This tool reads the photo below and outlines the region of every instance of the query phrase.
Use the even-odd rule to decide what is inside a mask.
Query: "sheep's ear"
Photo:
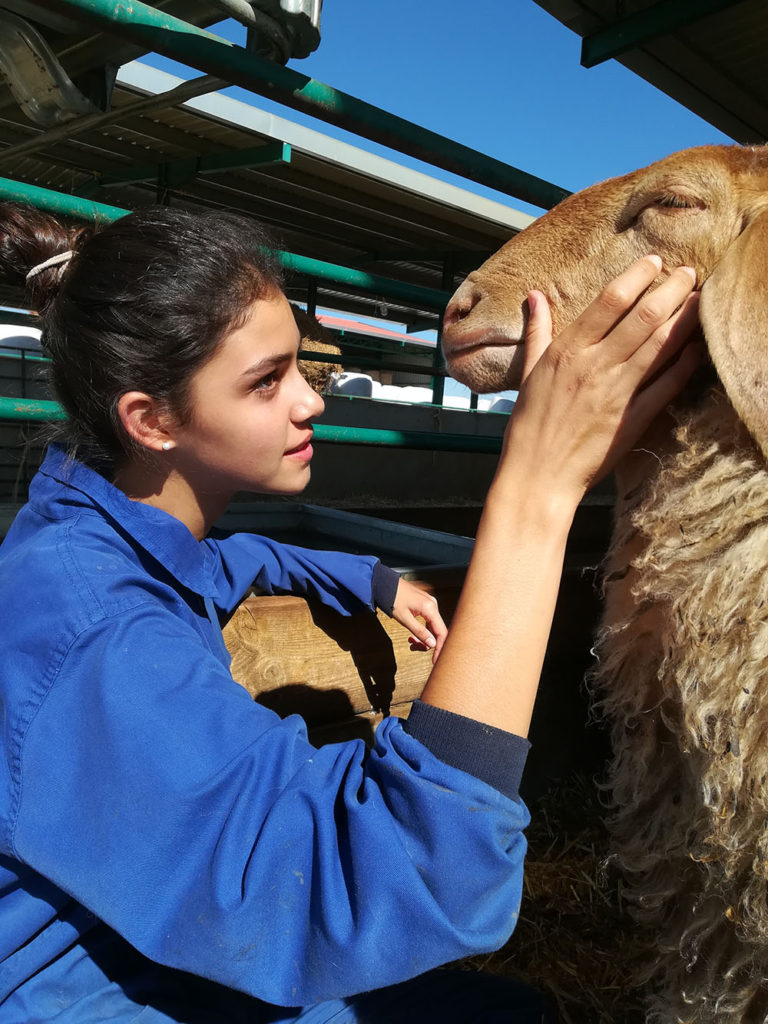
[[[702,288],[700,304],[700,318],[712,360],[735,410],[768,458],[768,211],[757,217],[733,243]]]

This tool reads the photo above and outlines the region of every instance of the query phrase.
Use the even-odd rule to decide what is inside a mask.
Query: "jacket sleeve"
[[[217,606],[225,611],[230,612],[252,585],[269,594],[278,592],[312,596],[342,614],[350,614],[379,607],[390,613],[398,578],[397,573],[381,564],[378,558],[333,551],[318,551],[280,543],[256,534],[213,531],[203,542],[216,559],[215,577],[218,589]]]
[[[314,749],[298,716],[283,720],[254,702],[203,647],[193,629],[154,606],[143,606],[90,627],[72,643],[25,737],[13,854],[58,885],[153,961],[193,973],[280,1005],[302,1005],[392,984],[467,954],[498,948],[509,936],[517,920],[528,814],[523,804],[437,757],[392,718],[381,724],[372,751],[358,740]]]

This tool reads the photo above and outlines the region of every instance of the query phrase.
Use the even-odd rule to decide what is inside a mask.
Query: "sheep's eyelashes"
[[[701,204],[674,194],[665,194],[654,199],[652,205],[658,207],[677,209],[688,209],[701,208]]]

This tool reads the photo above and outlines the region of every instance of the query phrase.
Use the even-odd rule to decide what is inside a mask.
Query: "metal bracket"
[[[112,187],[151,181],[157,181],[159,190],[177,189],[200,175],[238,169],[254,169],[291,163],[291,146],[287,143],[277,141],[263,146],[229,150],[224,152],[163,162],[129,167],[120,170],[100,172],[77,190],[79,196],[89,197],[102,187]]]
[[[0,9],[0,73],[8,82],[12,94],[30,120],[44,127],[49,127],[86,114],[100,113],[99,109],[81,92],[68,76],[41,33],[24,19],[4,9]]]
[[[256,24],[249,27],[246,45],[247,49],[283,64],[289,59],[304,59],[316,50],[320,43],[320,25],[323,0],[249,0],[250,5],[261,23],[269,22],[271,30],[265,32]]]

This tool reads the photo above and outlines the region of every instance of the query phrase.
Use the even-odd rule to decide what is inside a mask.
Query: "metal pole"
[[[581,61],[582,66],[589,68],[634,49],[638,49],[646,44],[727,8],[739,4],[743,0],[661,0],[592,34],[584,37],[582,42]]]
[[[320,442],[415,449],[455,451],[496,454],[501,450],[502,438],[495,437],[414,431],[402,431],[339,426],[317,423],[314,427],[315,438]],[[49,401],[33,401],[0,397],[0,420],[43,422],[66,419],[66,415],[57,403]]]
[[[399,281],[283,251],[277,249],[276,256],[283,267],[298,274],[332,281],[370,292],[383,294],[431,309],[443,309],[450,296],[440,291]],[[129,214],[129,210],[111,206],[0,177],[0,197],[9,200],[29,204],[56,214],[92,220],[112,221]]]
[[[317,283],[315,279],[311,278],[307,282],[307,314],[313,317],[316,316],[317,300]]]
[[[39,400],[35,401],[17,398],[0,397],[0,420],[6,420],[32,422],[44,422],[66,420],[66,415],[57,402]]]
[[[83,219],[110,222],[128,214],[129,210],[108,205],[5,178],[0,176],[0,197],[5,200],[28,204],[57,215]]]
[[[511,166],[292,70],[278,65],[136,0],[126,3],[121,0],[39,0],[45,7],[89,19],[103,28],[135,41],[149,49],[178,60],[327,122],[540,207],[550,208],[570,194],[562,188]]]
[[[433,394],[432,399],[433,404],[442,406],[444,399],[445,375],[445,362],[442,350],[442,341],[443,323],[441,315],[437,336],[437,341],[433,359],[433,365],[436,372],[432,379]],[[453,254],[448,253],[444,256],[442,276],[442,287],[450,296],[453,292],[454,272],[455,274]]]
[[[210,92],[215,92],[225,86],[226,82],[216,77],[206,75],[186,82],[166,92],[146,97],[102,113],[89,115],[38,133],[32,138],[0,151],[0,166],[4,162],[44,149],[56,142],[66,140],[85,131],[101,128],[135,114],[147,114],[155,110],[167,109]]]

